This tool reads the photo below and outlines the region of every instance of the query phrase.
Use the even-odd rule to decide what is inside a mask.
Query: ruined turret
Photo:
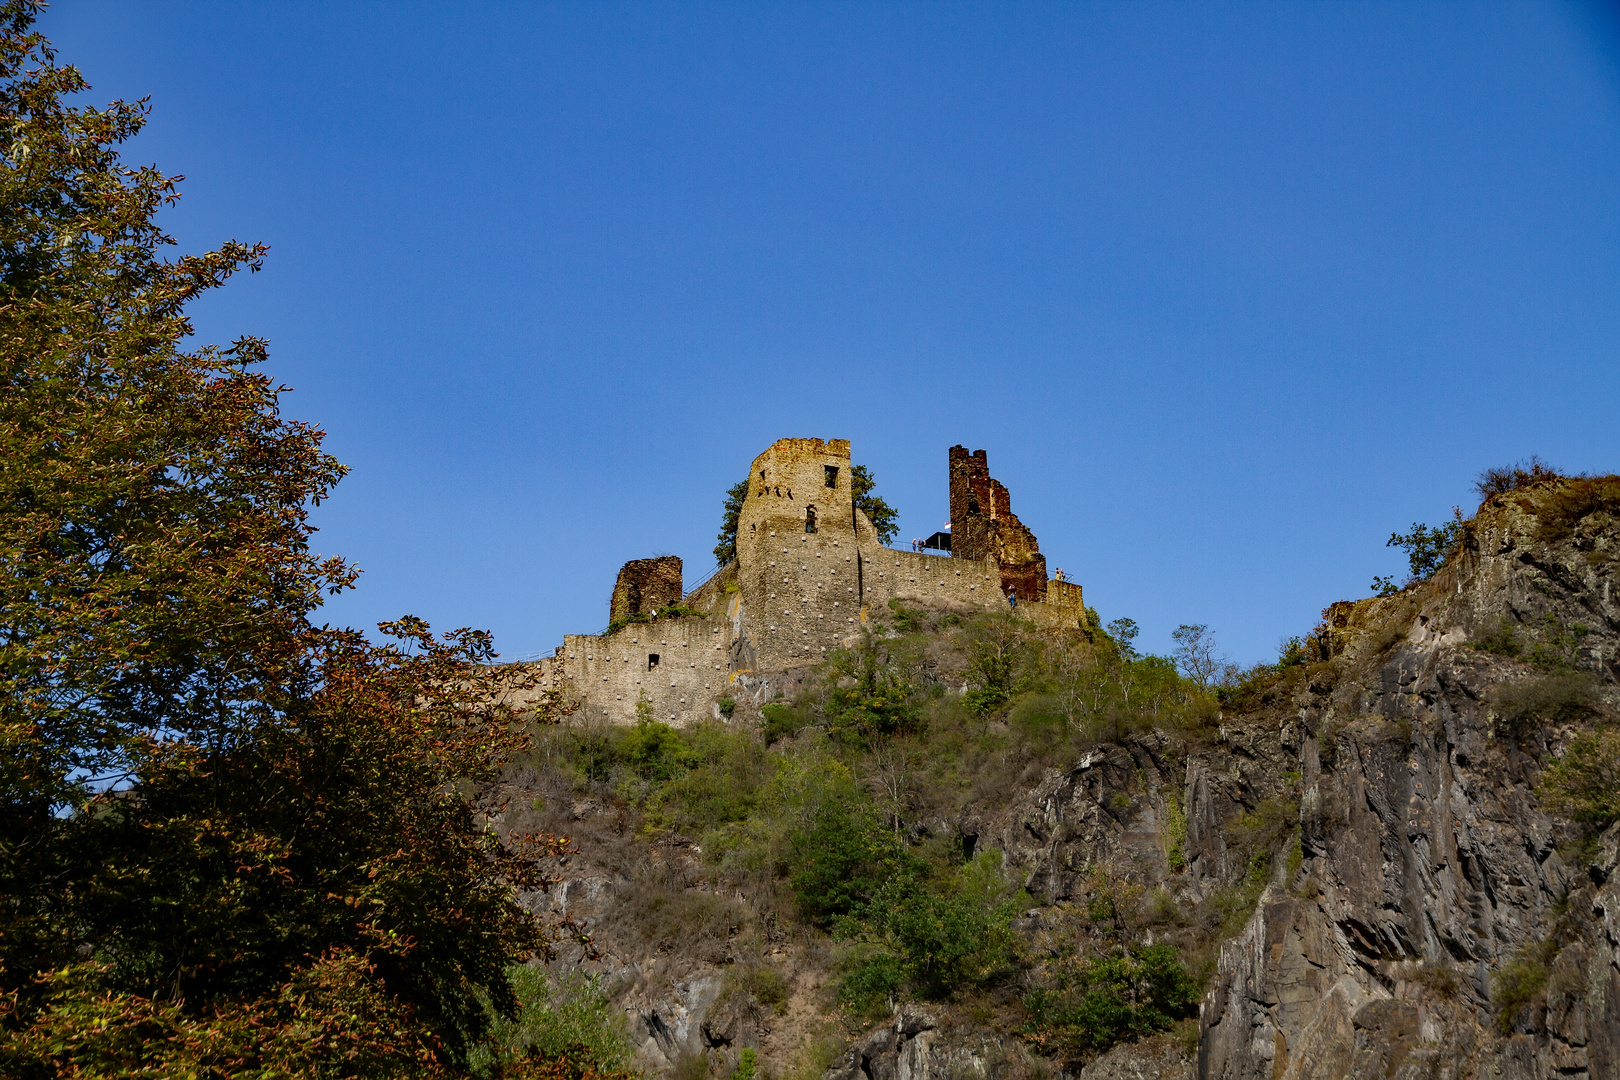
[[[971,452],[959,444],[949,449],[949,491],[952,535],[951,552],[952,558],[978,560],[992,557],[999,566],[1002,592],[1014,591],[1021,602],[1045,601],[1047,591],[1046,558],[1040,553],[1036,537],[1010,510],[1010,496],[1004,485],[990,477],[985,450]]]

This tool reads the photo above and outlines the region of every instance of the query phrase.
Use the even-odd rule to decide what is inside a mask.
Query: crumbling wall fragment
[[[958,444],[949,449],[949,490],[952,537],[951,558],[977,560],[992,556],[1000,566],[1002,594],[1014,590],[1020,601],[1044,601],[1047,591],[1046,559],[1040,552],[1035,535],[1011,512],[1008,489],[989,475],[986,451],[970,451]]]
[[[633,560],[626,563],[619,572],[610,602],[610,621],[641,614],[649,614],[680,603],[682,596],[683,571],[682,560],[676,556],[660,556],[653,558]]]

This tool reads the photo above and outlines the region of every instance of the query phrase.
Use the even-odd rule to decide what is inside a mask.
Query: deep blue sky
[[[603,626],[614,572],[626,558],[678,553],[692,584],[710,569],[723,490],[778,436],[847,437],[902,515],[902,540],[944,523],[946,447],[982,448],[1054,566],[1080,581],[1104,618],[1136,617],[1147,648],[1164,651],[1178,622],[1209,622],[1237,660],[1269,658],[1280,636],[1308,631],[1327,602],[1366,594],[1371,576],[1405,569],[1389,532],[1471,508],[1477,470],[1537,453],[1567,470],[1620,471],[1620,21],[1600,7],[1544,4],[414,4],[62,3],[41,24],[102,98],[152,96],[152,122],[127,155],[186,175],[184,202],[164,222],[190,251],[233,237],[270,243],[270,264],[196,307],[200,339],[267,336],[289,414],[320,423],[352,473],[318,514],[318,545],[365,568],[358,591],[328,605],[328,619],[363,625],[411,611],[441,626],[489,626],[509,656]]]

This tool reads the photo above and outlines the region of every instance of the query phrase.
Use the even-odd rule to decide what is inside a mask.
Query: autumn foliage
[[[180,179],[123,163],[118,146],[142,128],[145,102],[80,109],[69,102],[88,86],[33,29],[34,2],[0,3],[0,1075],[13,1076],[455,1076],[489,1029],[491,1015],[517,1011],[507,966],[548,950],[569,927],[544,924],[518,902],[550,884],[544,868],[568,843],[547,835],[499,843],[467,797],[523,740],[509,697],[522,687],[495,666],[488,634],[463,630],[439,638],[410,617],[381,627],[383,643],[311,620],[323,597],[353,585],[352,567],[312,552],[308,513],[344,474],[315,428],[281,416],[282,388],[263,372],[264,341],[189,348],[188,302],[262,262],[266,248],[232,241],[205,255],[164,256],[172,241],[154,222]],[[508,1075],[590,1076],[589,1061],[502,1062]]]

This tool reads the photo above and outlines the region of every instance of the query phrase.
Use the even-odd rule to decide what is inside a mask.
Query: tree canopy
[[[461,784],[488,777],[523,738],[487,633],[461,630],[439,638],[411,617],[381,627],[390,644],[311,621],[324,596],[352,586],[356,572],[341,559],[313,554],[308,514],[345,474],[314,427],[280,415],[285,389],[264,372],[266,343],[246,336],[225,347],[190,346],[189,302],[264,260],[266,247],[230,241],[211,253],[173,256],[155,214],[178,196],[175,176],[123,163],[118,147],[143,127],[145,101],[81,109],[71,101],[90,87],[32,27],[38,4],[13,0],[0,5],[0,888],[0,1054],[7,1076],[252,1075],[437,1075],[460,1070],[496,1014],[516,1011],[507,966],[550,946],[557,933],[515,902],[520,891],[546,887],[540,868],[564,843],[541,835],[502,845],[479,822]]]
[[[874,493],[876,482],[869,469],[862,465],[854,465],[851,470],[851,484],[855,507],[865,513],[877,532],[882,543],[886,545],[892,542],[899,530],[898,521],[898,511]]]

